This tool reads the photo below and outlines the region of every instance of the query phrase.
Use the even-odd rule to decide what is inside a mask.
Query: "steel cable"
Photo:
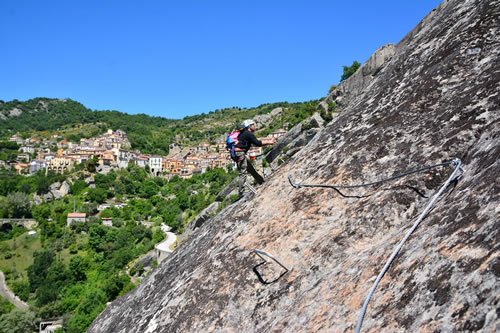
[[[355,197],[360,198],[364,196],[347,196],[340,192],[339,189],[344,189],[364,187],[376,185],[387,182],[413,174],[437,167],[450,165],[455,167],[454,170],[447,180],[441,187],[437,194],[433,196],[418,219],[407,233],[403,239],[392,253],[390,257],[379,274],[364,302],[357,324],[355,332],[359,333],[361,329],[362,324],[367,308],[369,302],[378,284],[401,249],[404,244],[432,208],[441,194],[443,193],[450,183],[459,179],[462,175],[464,171],[461,167],[461,161],[457,158],[446,162],[435,164],[398,174],[394,176],[381,180],[363,184],[351,185],[335,185],[313,184],[296,183],[291,176],[291,169],[298,158],[297,156],[290,164],[288,174],[288,179],[291,185],[295,188],[307,187],[330,188],[335,190],[344,197]],[[302,150],[302,151],[318,139],[319,135],[317,134]]]

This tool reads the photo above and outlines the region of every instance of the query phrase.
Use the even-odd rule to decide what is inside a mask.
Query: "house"
[[[31,158],[29,154],[25,153],[22,153],[17,155],[17,160],[20,161],[24,160],[28,162],[32,159]]]
[[[156,255],[156,259],[158,264],[162,262],[169,254],[173,252],[169,247],[170,245],[168,241],[166,241],[155,245]]]
[[[115,148],[111,149],[116,157],[116,163],[119,168],[127,168],[130,161],[137,157],[137,155],[135,152],[123,149]]]
[[[79,213],[73,212],[75,213],[69,213],[67,216],[67,224],[68,228],[70,226],[72,222],[86,222],[86,213]]]
[[[50,153],[43,153],[39,154],[38,160],[39,159],[46,159],[44,160],[49,161],[57,156],[55,155],[57,154],[52,153],[48,152]]]
[[[24,141],[21,137],[17,135],[14,135],[9,138],[10,143],[11,142],[15,142],[19,145],[21,145],[25,142]]]
[[[25,163],[17,163],[14,167],[16,171],[19,174],[26,173],[28,172],[24,170],[28,170],[29,172],[29,164]]]
[[[193,170],[199,168],[201,163],[201,159],[197,157],[193,156],[188,156],[185,160],[184,167],[189,170]],[[182,175],[182,172],[181,173]]]
[[[46,168],[47,162],[46,160],[41,160],[37,159],[30,162],[30,174],[33,174],[37,172],[38,170],[42,170]]]
[[[148,166],[149,160],[149,158],[145,156],[139,156],[134,159],[133,158],[134,163],[140,167],[145,168],[147,164]]]
[[[54,333],[58,328],[62,329],[63,325],[63,320],[61,319],[55,319],[51,320],[42,320],[39,325],[39,333]]]
[[[250,159],[254,159],[258,156],[262,155],[263,151],[262,147],[251,147],[248,152],[247,154]]]
[[[69,158],[61,157],[55,157],[50,160],[50,161],[47,167],[47,171],[51,171],[55,173],[63,173],[72,169],[73,168],[74,160]]]
[[[186,169],[182,169],[180,172],[179,176],[184,179],[188,179],[192,177],[193,174],[191,170]]]
[[[112,227],[112,222],[113,218],[111,217],[103,217],[102,219],[101,217],[102,224],[107,227]]]
[[[66,140],[61,140],[61,141],[57,143],[57,147],[60,148],[67,148],[68,146],[68,141]]]
[[[115,156],[113,151],[106,151],[99,155],[98,163],[101,165],[111,166],[114,162],[115,160]]]
[[[179,159],[171,158],[167,158],[164,162],[164,170],[170,173],[180,172],[180,171],[183,167],[183,161]]]
[[[101,211],[107,208],[112,208],[112,207],[120,209],[129,205],[126,203],[105,203],[100,205],[99,205],[97,209],[99,210],[97,211]]]
[[[150,171],[154,176],[158,176],[162,173],[164,172],[163,165],[163,158],[164,157],[160,156],[153,155],[149,157],[149,163]]]
[[[35,153],[35,149],[34,146],[28,145],[24,146],[22,146],[19,150],[23,152],[24,153],[33,154]]]

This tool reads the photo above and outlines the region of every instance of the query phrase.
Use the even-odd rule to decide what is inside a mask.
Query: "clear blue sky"
[[[140,113],[171,118],[177,118],[232,106],[249,107],[280,101],[295,102],[321,98],[326,95],[330,85],[338,83],[344,65],[350,65],[354,59],[362,63],[379,47],[388,43],[397,43],[426,15],[442,1],[435,0],[348,1],[240,0],[182,1],[138,0],[134,1],[48,0],[0,0],[0,99],[5,101],[30,99],[36,97],[71,98],[94,110],[116,110],[132,114]]]

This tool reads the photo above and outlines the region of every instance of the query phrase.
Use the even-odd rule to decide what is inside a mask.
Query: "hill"
[[[327,99],[342,102],[344,111],[322,130],[297,156],[294,164],[289,162],[277,170],[252,199],[231,205],[207,221],[166,260],[134,290],[116,300],[94,321],[87,332],[342,332],[354,330],[366,296],[393,251],[455,168],[449,165],[437,166],[393,181],[362,189],[295,188],[290,185],[290,176],[298,182],[307,184],[346,185],[369,183],[401,173],[459,158],[465,171],[462,177],[454,180],[405,244],[376,289],[367,310],[362,329],[377,332],[406,332],[498,331],[500,320],[498,311],[500,279],[498,208],[499,189],[497,183],[500,156],[498,94],[500,64],[499,1],[469,1],[449,0],[437,7],[384,58],[373,71],[365,64],[359,69],[361,77],[346,79],[344,86],[359,87],[348,91],[339,86],[341,94],[333,93]],[[287,272],[271,261],[266,264],[251,252],[259,248],[272,254],[291,270]]]
[[[265,124],[269,131],[276,129],[286,123],[291,127],[304,119],[313,112],[318,101],[312,101],[300,103],[282,103],[264,104],[254,108],[246,109],[235,107],[213,111],[193,116],[188,116],[182,119],[169,119],[161,117],[153,117],[143,114],[131,115],[117,111],[93,111],[87,108],[80,103],[67,99],[35,98],[24,102],[15,100],[7,102],[0,102],[0,138],[7,139],[13,134],[20,133],[26,136],[42,136],[49,137],[53,134],[64,135],[69,141],[78,142],[80,138],[100,135],[110,128],[114,130],[120,129],[126,131],[133,148],[145,153],[160,154],[164,155],[168,154],[169,144],[176,142],[183,145],[195,145],[203,141],[208,142],[221,141],[224,135],[245,119],[267,114],[279,107],[284,109],[283,113],[279,120],[271,121]]]

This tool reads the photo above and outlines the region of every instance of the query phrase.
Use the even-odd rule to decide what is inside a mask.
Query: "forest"
[[[28,177],[20,176],[6,169],[0,168],[0,180],[2,192],[0,199],[0,217],[11,218],[24,218],[31,217],[38,221],[38,233],[30,236],[23,227],[4,223],[0,229],[0,270],[4,272],[9,286],[21,299],[30,305],[30,311],[14,311],[4,300],[0,299],[0,311],[4,312],[0,325],[0,332],[9,331],[12,327],[26,322],[25,318],[44,318],[61,317],[65,319],[64,332],[83,332],[110,301],[132,289],[147,274],[141,266],[133,266],[134,262],[164,239],[165,235],[160,228],[161,223],[167,224],[178,234],[182,233],[186,225],[202,210],[215,200],[215,195],[235,177],[235,171],[216,169],[185,179],[176,176],[169,180],[162,177],[151,177],[144,168],[131,164],[125,169],[113,170],[106,174],[95,174],[91,187],[84,179],[88,174],[84,164],[69,175],[38,173]],[[30,196],[45,193],[52,182],[66,180],[71,182],[71,193],[60,199],[36,205],[31,205]],[[69,229],[66,225],[67,214],[75,210],[89,215],[88,222],[74,222]],[[98,205],[108,201],[127,203],[123,209],[110,207],[99,212]],[[113,227],[105,227],[100,220],[105,217],[113,217]],[[144,225],[140,221],[150,221],[151,228]],[[230,203],[226,201],[221,207]]]

